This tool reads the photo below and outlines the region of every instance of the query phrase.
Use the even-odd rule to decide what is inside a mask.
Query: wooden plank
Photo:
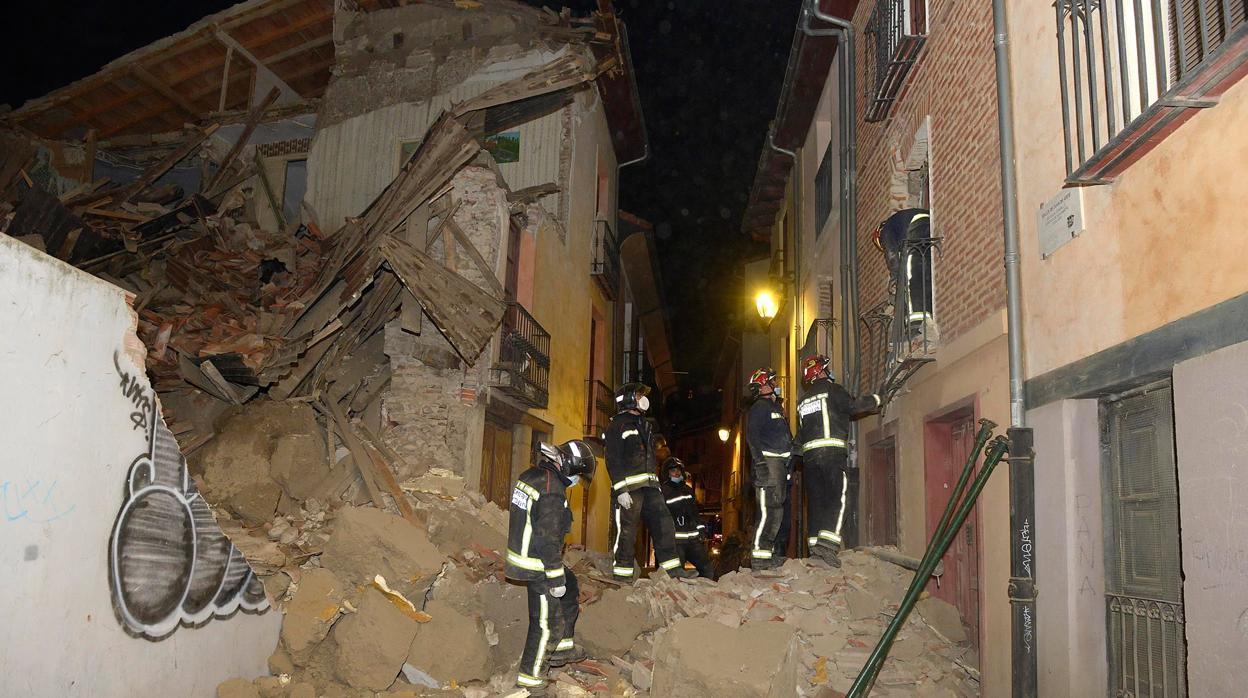
[[[408,219],[405,239],[418,249],[427,250],[429,232],[430,206],[426,203],[418,207]],[[400,317],[400,325],[402,329],[413,334],[420,334],[422,330],[423,316],[423,309],[415,297],[410,291],[404,289]]]
[[[173,90],[145,67],[137,63],[131,67],[131,73],[143,83],[180,109],[193,119],[199,119],[200,111],[184,97]]]
[[[332,427],[349,451],[356,467],[360,472],[371,499],[377,508],[384,510],[386,505],[379,486],[376,481],[377,477],[376,468],[364,445],[339,407],[331,402],[317,401],[318,408],[328,417]]]
[[[475,363],[501,322],[506,307],[502,300],[493,297],[466,279],[453,273],[413,246],[390,235],[385,235],[380,242],[380,251],[401,281],[417,298],[434,323],[443,333],[459,355],[470,365]]]
[[[206,128],[193,130],[189,138],[180,146],[159,162],[151,167],[132,182],[124,187],[113,197],[113,201],[117,203],[126,202],[141,191],[145,189],[171,168],[186,157],[219,128],[219,124],[212,124]]]
[[[283,231],[286,227],[286,223],[283,210],[279,204],[264,167],[263,158],[258,147],[255,152],[254,165],[256,172],[267,201],[278,224],[278,228]]]
[[[276,100],[280,92],[275,86],[266,96],[249,114],[242,132],[231,149],[220,164],[219,168],[206,187],[200,187],[211,199],[211,193],[233,163],[262,119],[264,113]]]
[[[448,229],[456,240],[461,244],[486,281],[494,291],[497,298],[501,299],[506,295],[503,287],[492,270],[464,231],[455,223],[453,219],[448,217]]]
[[[594,59],[587,50],[578,51],[574,50],[519,78],[505,82],[459,104],[453,110],[454,116],[461,116],[472,112],[577,86],[593,80],[600,71]]]
[[[250,62],[258,71],[263,70],[275,82],[278,88],[300,100],[305,98],[291,86],[262,60],[258,58],[233,37],[224,31],[218,30],[215,34],[217,39],[223,44],[234,49]]]

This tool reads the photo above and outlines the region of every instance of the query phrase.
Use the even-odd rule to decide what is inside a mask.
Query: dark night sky
[[[651,145],[650,160],[622,171],[620,207],[651,221],[655,225],[674,335],[677,370],[691,372],[689,388],[708,382],[729,320],[743,293],[733,280],[735,265],[754,249],[740,234],[740,221],[768,124],[774,113],[800,0],[614,0],[620,15],[627,24]],[[202,0],[191,2],[132,0],[124,4],[47,2],[24,4],[20,20],[5,23],[6,67],[0,79],[0,102],[15,105],[92,73],[112,59],[182,29],[203,16],[235,4],[229,0]],[[529,0],[530,4],[557,7],[566,3],[579,15],[595,8],[596,0]]]

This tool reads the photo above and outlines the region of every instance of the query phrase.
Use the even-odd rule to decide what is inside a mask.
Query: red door
[[[976,432],[974,414],[968,409],[950,417],[928,422],[926,426],[926,530],[930,542],[973,446]],[[928,591],[934,596],[953,604],[960,612],[972,643],[978,647],[980,622],[977,505],[971,512],[964,525],[957,533],[944,557],[944,573],[941,579],[929,581]]]

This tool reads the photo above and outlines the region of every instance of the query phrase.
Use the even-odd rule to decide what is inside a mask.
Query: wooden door
[[[866,490],[867,507],[865,526],[868,545],[894,545],[898,544],[897,527],[897,494],[895,446],[892,437],[871,445],[868,455]]]
[[[932,537],[974,444],[976,429],[974,414],[968,410],[928,424],[926,431],[926,528],[929,542]],[[961,614],[972,644],[979,647],[980,608],[979,597],[980,592],[977,513],[977,505],[972,510],[964,525],[957,533],[944,557],[944,574],[940,579],[929,582],[928,589],[933,595],[957,607]]]
[[[512,484],[511,471],[511,464],[513,448],[513,433],[512,428],[486,420],[483,439],[480,491],[491,501],[505,509],[509,504],[509,495]]]

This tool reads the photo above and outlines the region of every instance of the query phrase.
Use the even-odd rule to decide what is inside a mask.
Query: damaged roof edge
[[[611,70],[604,72],[597,80],[601,94],[606,104],[606,113],[616,156],[617,163],[639,163],[649,156],[649,140],[634,69],[626,25],[615,14],[609,16],[619,36],[616,48],[623,75],[613,75]]]
[[[803,17],[799,15],[774,120],[770,124],[760,154],[758,166],[742,221],[742,232],[758,240],[767,240],[770,223],[760,224],[760,219],[779,210],[783,195],[762,197],[763,186],[784,191],[792,164],[790,157],[772,148],[772,144],[785,150],[796,150],[804,141],[823,93],[823,88],[838,49],[837,38],[829,36],[808,36],[799,28]],[[852,18],[859,0],[817,0],[821,12],[838,17]]]

